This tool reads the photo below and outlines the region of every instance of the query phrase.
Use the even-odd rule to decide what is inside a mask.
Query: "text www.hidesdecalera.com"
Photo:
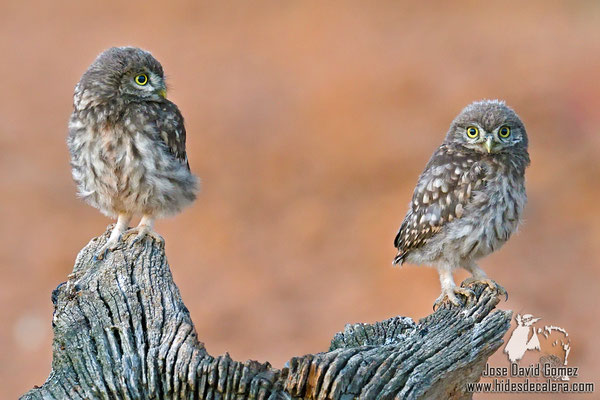
[[[481,376],[487,378],[492,378],[492,382],[480,382],[467,384],[466,391],[473,393],[593,393],[595,389],[595,383],[591,382],[574,382],[570,380],[579,376],[579,367],[555,367],[546,363],[521,367],[512,362],[510,369],[506,367],[491,367],[487,363]]]
[[[528,377],[523,381],[514,381],[509,378],[505,379],[496,379],[491,382],[480,382],[467,384],[467,392],[476,393],[593,393],[595,388],[594,382],[558,382],[548,379],[545,381],[530,381]]]

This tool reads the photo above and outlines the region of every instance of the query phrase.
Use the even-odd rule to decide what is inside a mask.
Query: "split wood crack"
[[[512,312],[494,309],[500,299],[485,285],[474,285],[475,298],[465,307],[444,306],[417,323],[410,318],[399,316],[371,324],[348,324],[343,331],[335,335],[328,351],[291,358],[283,369],[275,369],[267,362],[235,361],[227,354],[216,357],[209,355],[198,338],[188,311],[173,280],[163,247],[152,239],[132,244],[130,239],[100,262],[92,258],[108,237],[107,233],[93,240],[78,254],[72,275],[51,294],[55,309],[52,322],[54,331],[52,371],[44,384],[29,391],[20,399],[265,399],[469,399],[472,395],[466,391],[466,384],[478,381],[487,360],[503,343],[502,339],[510,324]]]

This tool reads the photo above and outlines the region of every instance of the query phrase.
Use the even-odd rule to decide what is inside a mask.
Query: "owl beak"
[[[158,93],[161,97],[166,99],[167,95],[166,89],[162,89],[158,91]]]
[[[488,137],[484,144],[485,147],[488,153],[491,153],[493,149],[493,139],[490,137]]]

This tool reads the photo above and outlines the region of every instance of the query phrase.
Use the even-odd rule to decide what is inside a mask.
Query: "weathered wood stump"
[[[499,301],[492,291],[482,285],[473,287],[477,297],[464,308],[444,306],[417,323],[406,317],[396,317],[377,323],[347,325],[344,331],[335,335],[328,352],[293,357],[281,371],[266,363],[233,361],[228,354],[217,357],[209,355],[198,338],[188,311],[173,280],[162,244],[149,239],[134,244],[129,240],[101,261],[94,260],[94,254],[108,238],[108,232],[89,243],[78,255],[72,275],[51,294],[55,309],[52,322],[54,330],[52,371],[44,384],[29,391],[20,399],[330,399],[459,399],[472,397],[465,390],[466,383],[478,381],[488,357],[501,346],[503,336],[510,326],[511,311],[493,310]]]

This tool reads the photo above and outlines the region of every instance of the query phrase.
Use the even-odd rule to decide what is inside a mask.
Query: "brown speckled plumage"
[[[435,304],[440,303],[446,297],[453,303],[458,304],[457,293],[469,295],[468,291],[456,287],[452,278],[452,270],[462,267],[471,272],[474,280],[483,280],[491,286],[497,287],[474,262],[501,247],[518,227],[526,201],[524,178],[525,168],[529,165],[528,140],[524,125],[514,111],[500,101],[487,100],[470,104],[453,121],[444,141],[432,156],[418,180],[409,209],[394,242],[399,251],[393,263],[400,264],[404,262],[433,265],[439,270],[443,293]],[[474,126],[479,134],[474,138],[469,137],[465,131]],[[499,131],[507,126],[510,133],[506,138],[500,137]]]
[[[123,47],[110,49],[100,54],[84,74],[74,90],[74,109],[69,124],[68,146],[70,151],[73,177],[78,187],[80,197],[106,215],[119,218],[114,233],[104,251],[114,249],[132,217],[136,215],[143,216],[141,224],[129,233],[137,233],[140,239],[148,233],[160,238],[151,231],[154,218],[175,214],[195,199],[198,188],[197,178],[191,174],[185,149],[186,134],[183,118],[176,105],[165,98],[166,89],[162,66],[150,53],[137,48]],[[140,73],[148,78],[144,86],[135,82]]]

